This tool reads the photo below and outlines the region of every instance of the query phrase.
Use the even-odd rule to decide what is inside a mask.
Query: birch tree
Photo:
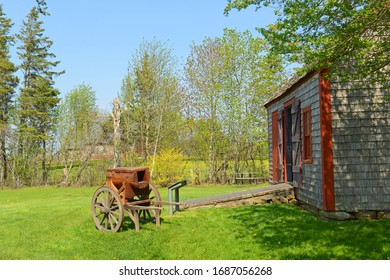
[[[120,150],[121,142],[121,111],[120,102],[119,98],[115,98],[113,102],[112,118],[113,122],[113,141],[114,161],[114,167],[120,167],[121,165],[121,148]]]

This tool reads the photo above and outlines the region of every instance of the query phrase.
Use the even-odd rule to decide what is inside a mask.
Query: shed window
[[[303,151],[304,163],[312,163],[312,117],[311,108],[310,106],[303,108]]]

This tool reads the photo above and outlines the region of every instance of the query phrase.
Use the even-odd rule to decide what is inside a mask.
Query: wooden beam
[[[335,211],[334,179],[333,156],[332,126],[331,101],[331,87],[330,82],[326,76],[329,70],[322,70],[320,73],[319,85],[320,93],[320,110],[321,132],[321,141],[322,163],[322,180],[323,202],[323,206],[324,210],[329,211]]]

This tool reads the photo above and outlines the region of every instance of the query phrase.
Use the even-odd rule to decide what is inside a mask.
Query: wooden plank
[[[163,210],[163,208],[162,207],[154,206],[149,206],[133,205],[125,205],[125,208],[128,208],[132,210]]]
[[[152,201],[151,199],[148,199],[144,200],[139,200],[125,203],[127,204],[125,205],[137,205],[147,203],[151,203]]]
[[[184,203],[178,202],[165,202],[161,201],[159,202],[153,202],[153,204],[158,205],[177,205],[181,206],[179,205],[184,205]]]

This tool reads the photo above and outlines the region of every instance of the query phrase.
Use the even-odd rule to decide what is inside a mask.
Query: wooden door
[[[293,182],[293,187],[299,187],[301,183],[301,117],[300,102],[301,101],[297,100],[293,102],[291,110],[292,120],[292,160]]]
[[[279,181],[278,172],[278,111],[276,111],[272,113],[272,141],[271,146],[272,144],[272,180],[273,182],[277,182]]]
[[[284,181],[283,174],[283,130],[283,109],[280,109],[278,113],[278,180],[279,182],[283,182]]]

